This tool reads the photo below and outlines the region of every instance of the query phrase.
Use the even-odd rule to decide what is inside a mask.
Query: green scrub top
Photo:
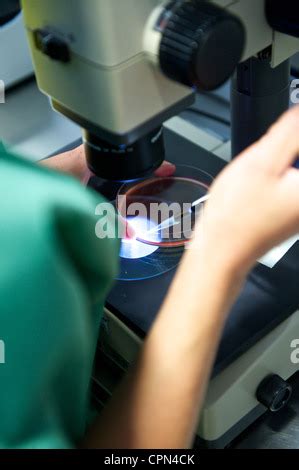
[[[96,345],[105,299],[117,272],[119,242],[115,239],[98,239],[95,234],[95,226],[98,218],[95,214],[95,207],[104,200],[95,193],[85,189],[72,178],[40,167],[8,153],[1,146],[0,153],[0,343],[5,352],[5,363],[0,363],[0,448],[71,448],[79,444],[86,430],[90,393],[90,384]]]

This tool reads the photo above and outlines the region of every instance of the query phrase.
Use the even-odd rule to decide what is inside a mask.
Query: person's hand
[[[84,147],[85,146],[81,145],[76,148],[71,150],[51,157],[46,159],[39,162],[39,165],[62,173],[65,173],[78,179],[83,183],[87,171],[87,167],[85,157]]]
[[[201,222],[196,230],[194,241],[209,247],[213,247],[212,252],[219,262],[240,270],[249,270],[260,257],[273,247],[299,232],[299,170],[292,167],[299,153],[299,106],[284,115],[261,140],[248,149],[223,171],[212,186],[210,199],[206,206]]]

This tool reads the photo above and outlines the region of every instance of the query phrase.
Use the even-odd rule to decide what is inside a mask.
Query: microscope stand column
[[[290,60],[284,62],[276,68],[272,68],[270,64],[270,54],[265,51],[263,57],[256,58],[252,58],[240,64],[232,80],[231,93],[232,137],[232,157],[236,156],[253,143],[259,139],[289,106],[290,94]]]

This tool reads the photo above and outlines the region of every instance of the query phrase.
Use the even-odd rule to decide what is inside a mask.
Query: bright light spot
[[[139,259],[150,255],[157,251],[159,247],[140,242],[137,238],[146,238],[146,233],[157,225],[155,223],[147,219],[139,217],[129,218],[128,217],[127,222],[131,226],[135,233],[135,237],[122,240],[120,256],[127,259]],[[159,240],[157,237],[157,241]]]

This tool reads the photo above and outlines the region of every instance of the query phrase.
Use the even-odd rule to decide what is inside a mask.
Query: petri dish
[[[163,275],[175,269],[179,264],[184,251],[182,248],[175,248],[166,250],[162,248],[157,248],[151,255],[137,259],[133,259],[120,257],[120,267],[119,272],[116,278],[117,281],[129,282],[136,281],[142,281],[152,279]]]
[[[199,205],[192,209],[193,203],[206,196],[213,181],[213,177],[207,173],[197,168],[184,165],[177,165],[175,173],[170,177],[159,177],[153,176],[147,179],[124,185],[120,188],[116,201],[116,205],[119,212],[134,228],[136,240],[142,244],[165,249],[172,248],[184,247],[191,239],[195,223],[203,206]]]
[[[136,238],[122,240],[120,255],[120,268],[119,273],[116,279],[119,281],[137,281],[155,278],[174,269],[179,263],[184,250],[183,248],[164,249],[158,246],[143,243]],[[127,220],[136,232],[144,229],[148,225],[148,221],[138,217]]]

